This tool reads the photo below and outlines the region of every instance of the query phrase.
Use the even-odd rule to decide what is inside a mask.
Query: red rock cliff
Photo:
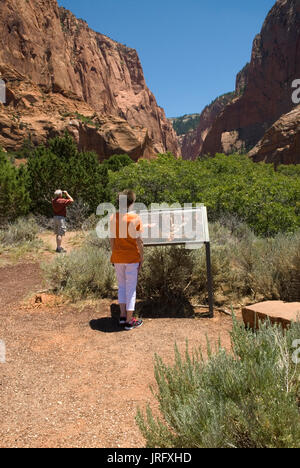
[[[62,110],[90,115],[96,113],[100,120],[108,116],[110,122],[114,122],[112,134],[120,123],[123,138],[119,138],[120,131],[117,131],[115,145],[105,139],[107,135],[94,135],[94,144],[104,138],[102,147],[94,148],[103,158],[116,150],[127,151],[125,132],[132,133],[129,139],[135,149],[135,155],[142,150],[141,156],[152,157],[156,152],[171,151],[175,154],[180,154],[176,136],[162,109],[157,104],[155,98],[146,85],[141,65],[136,51],[91,30],[83,20],[79,20],[70,12],[58,6],[56,0],[1,0],[0,21],[0,63],[2,67],[2,76],[8,83],[8,106],[0,108],[0,113],[6,121],[5,136],[14,135],[18,137],[18,132],[9,128],[7,119],[11,118],[8,108],[13,106],[27,116],[27,125],[31,125],[28,111],[23,111],[20,106],[20,100],[27,96],[21,95],[21,86],[17,87],[17,81],[26,87],[27,95],[31,85],[35,101],[30,103],[32,122],[37,121],[36,114],[49,114],[51,108],[51,116]],[[45,96],[52,102],[49,109],[39,95]],[[31,131],[38,140],[37,130],[42,127],[33,125]],[[8,140],[0,136],[0,144],[5,144]],[[85,126],[79,121],[82,135]],[[54,128],[54,132],[61,130],[62,124],[58,128]],[[81,144],[88,138],[84,134]],[[55,108],[56,101],[61,105]],[[139,144],[133,143],[134,138]],[[100,124],[96,122],[97,130]],[[105,146],[109,147],[106,153]]]
[[[251,62],[246,71],[246,78],[242,95],[236,99],[222,111],[213,124],[203,145],[202,154],[214,154],[218,152],[231,152],[237,149],[249,150],[255,146],[269,128],[283,115],[291,111],[295,106],[292,101],[292,81],[300,78],[300,0],[278,0],[267,16],[261,32],[254,40]]]
[[[206,107],[201,114],[199,124],[197,129],[186,134],[181,144],[182,158],[188,160],[194,160],[202,153],[203,147],[204,142],[215,120],[222,110],[231,102],[234,97],[234,93],[229,93],[219,97]]]

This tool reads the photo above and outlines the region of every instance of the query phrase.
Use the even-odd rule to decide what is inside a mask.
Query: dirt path
[[[63,239],[63,247],[69,252],[78,247],[82,244],[82,240],[84,237],[84,233],[77,231],[68,231]],[[56,249],[56,238],[51,231],[46,231],[40,234],[39,234],[38,238],[42,240],[45,245],[49,248],[52,254],[54,254]]]
[[[121,331],[111,318],[110,302],[104,300],[94,304],[86,304],[80,309],[74,306],[58,306],[22,307],[22,299],[44,286],[38,264],[26,264],[0,268],[0,340],[6,341],[7,363],[0,365],[0,447],[143,447],[144,442],[135,423],[136,406],[144,408],[148,402],[156,405],[148,385],[155,383],[153,369],[153,357],[156,352],[167,361],[172,363],[175,340],[181,350],[185,350],[185,344],[187,337],[191,347],[205,346],[206,335],[215,342],[221,334],[223,346],[230,347],[229,334],[231,327],[231,319],[218,314],[214,320],[204,319],[146,319],[143,328],[130,332]]]

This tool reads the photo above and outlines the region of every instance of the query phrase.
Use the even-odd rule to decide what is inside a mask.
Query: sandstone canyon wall
[[[300,164],[300,105],[295,107],[292,111],[280,117],[274,124],[265,134],[255,147],[249,152],[249,156],[256,162],[264,161],[268,163],[273,163],[277,166],[281,164]]]
[[[183,159],[190,160],[194,160],[202,153],[203,145],[208,133],[212,126],[216,118],[220,113],[232,100],[234,96],[234,93],[228,93],[218,98],[209,105],[205,107],[203,111],[200,116],[199,126],[195,130],[190,132],[186,134],[181,143],[181,150]]]
[[[203,145],[202,154],[214,154],[218,152],[230,152],[235,149],[240,150],[250,150],[256,145],[270,127],[282,116],[290,112],[295,106],[292,101],[292,84],[294,80],[300,78],[300,0],[278,0],[267,16],[260,34],[256,36],[253,45],[251,62],[246,70],[246,80],[242,95],[238,97],[222,111],[213,124]],[[292,162],[300,162],[299,153],[292,158]]]
[[[142,67],[136,51],[90,29],[85,21],[77,19],[70,11],[58,7],[56,0],[0,0],[0,73],[7,86],[7,105],[0,105],[0,145],[9,150],[17,149],[25,137],[29,136],[35,144],[44,141],[50,136],[63,133],[66,129],[74,135],[80,148],[96,150],[101,159],[118,152],[128,152],[134,160],[143,157],[153,158],[159,152],[170,151],[178,156],[180,152],[175,132],[145,82]]]
[[[279,163],[300,163],[299,140],[299,110],[292,101],[292,84],[295,79],[300,79],[300,0],[277,0],[264,22],[261,33],[257,35],[253,43],[251,60],[237,76],[235,93],[229,101],[216,101],[211,105],[205,108],[201,115],[200,124],[197,130],[187,135],[182,143],[182,154],[185,159],[193,159],[200,155],[213,155],[219,152],[229,154],[233,152],[249,152],[249,156],[255,160]]]

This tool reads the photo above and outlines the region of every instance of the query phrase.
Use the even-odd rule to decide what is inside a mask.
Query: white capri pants
[[[115,264],[115,267],[118,284],[118,298],[119,304],[126,304],[126,311],[135,311],[136,295],[136,290],[138,277],[138,273],[139,263],[133,264]]]

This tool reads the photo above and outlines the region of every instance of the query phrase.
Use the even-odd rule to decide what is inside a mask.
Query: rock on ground
[[[281,301],[268,301],[260,303],[250,306],[244,307],[242,311],[244,323],[252,328],[258,328],[258,324],[259,320],[264,321],[268,319],[273,323],[277,323],[282,325],[285,328],[291,324],[291,322],[295,322],[300,315],[300,302],[288,303]]]

